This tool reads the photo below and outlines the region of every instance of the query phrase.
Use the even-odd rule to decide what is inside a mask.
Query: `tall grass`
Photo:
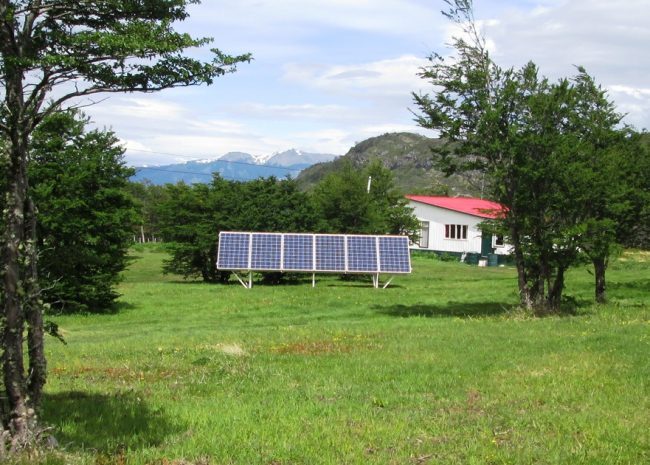
[[[209,285],[160,274],[163,249],[140,247],[121,287],[120,309],[115,314],[56,317],[68,344],[48,341],[49,373],[43,421],[53,426],[64,451],[49,458],[62,463],[113,464],[443,464],[450,463],[628,464],[649,463],[649,449],[650,261],[641,253],[624,255],[609,271],[611,304],[600,306],[592,305],[592,277],[584,267],[570,271],[567,294],[576,305],[573,314],[534,319],[516,309],[516,276],[511,268],[482,268],[415,257],[412,276],[398,276],[387,289],[374,289],[368,281],[342,281],[332,276],[319,278],[315,289],[309,279],[281,286]]]

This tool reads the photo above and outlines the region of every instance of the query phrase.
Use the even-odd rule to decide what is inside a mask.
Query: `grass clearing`
[[[108,464],[356,464],[549,463],[638,464],[650,461],[650,382],[650,276],[645,254],[627,254],[610,266],[610,305],[592,306],[592,277],[584,267],[570,271],[567,293],[577,305],[575,314],[535,319],[513,309],[517,301],[515,271],[510,268],[481,268],[415,257],[413,275],[396,277],[390,288],[377,290],[367,281],[342,281],[334,277],[320,277],[314,290],[309,278],[296,284],[277,286],[208,285],[159,274],[164,252],[140,247],[122,285],[121,309],[116,314],[56,317],[69,345],[48,340],[49,380],[46,389],[44,421],[54,426],[64,453],[57,459],[67,463]]]

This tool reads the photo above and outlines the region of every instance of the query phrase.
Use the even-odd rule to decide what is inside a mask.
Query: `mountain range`
[[[447,177],[436,167],[434,149],[442,144],[441,140],[412,133],[400,132],[373,137],[356,144],[344,156],[302,152],[294,149],[264,157],[255,157],[251,154],[240,152],[229,152],[217,160],[203,161],[193,161],[177,164],[161,166],[136,168],[137,172],[132,181],[147,180],[155,184],[174,183],[181,181],[188,183],[210,182],[213,172],[218,172],[223,178],[243,181],[272,176],[283,178],[290,176],[295,179],[302,190],[309,190],[329,174],[337,172],[348,162],[361,170],[376,158],[393,173],[396,188],[403,193],[416,194],[482,196],[483,178],[476,173],[466,173]]]
[[[338,155],[331,154],[311,153],[292,149],[267,156],[256,157],[250,154],[242,152],[230,152],[216,159],[210,160],[197,160],[168,165],[135,167],[136,174],[130,179],[135,182],[147,181],[156,184],[176,183],[182,181],[189,184],[210,182],[213,173],[219,173],[223,178],[241,181],[246,181],[262,177],[274,176],[280,178],[290,176],[295,178],[302,170],[316,163],[326,162],[335,159]]]

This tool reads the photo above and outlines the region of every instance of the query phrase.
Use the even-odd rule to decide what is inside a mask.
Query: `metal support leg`
[[[312,273],[312,288],[315,288],[315,273]]]
[[[248,289],[249,288],[248,283],[244,282],[240,276],[235,272],[233,270],[233,273],[237,279],[242,285],[243,286]]]
[[[249,279],[248,288],[251,289],[252,289],[252,271],[250,271],[249,274]]]

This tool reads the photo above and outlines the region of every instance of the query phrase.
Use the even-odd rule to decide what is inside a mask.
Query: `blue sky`
[[[430,52],[446,53],[445,45],[455,31],[440,13],[445,4],[440,0],[272,0],[207,0],[190,8],[191,16],[177,27],[194,35],[215,37],[214,46],[234,55],[251,51],[255,60],[240,66],[238,72],[217,79],[212,86],[169,90],[161,93],[112,95],[104,102],[84,109],[98,127],[112,128],[127,148],[127,163],[134,165],[158,165],[194,159],[213,159],[231,151],[243,151],[258,156],[294,148],[315,152],[343,154],[358,141],[390,131],[411,131],[431,135],[413,124],[411,91],[432,91],[416,74]],[[584,65],[607,90],[621,112],[627,113],[626,121],[640,128],[650,128],[650,52],[650,0],[627,0],[616,2],[601,0],[475,0],[475,13],[483,28],[494,58],[501,66],[519,66],[532,59],[539,65],[543,74],[553,79],[574,74],[574,65]]]

